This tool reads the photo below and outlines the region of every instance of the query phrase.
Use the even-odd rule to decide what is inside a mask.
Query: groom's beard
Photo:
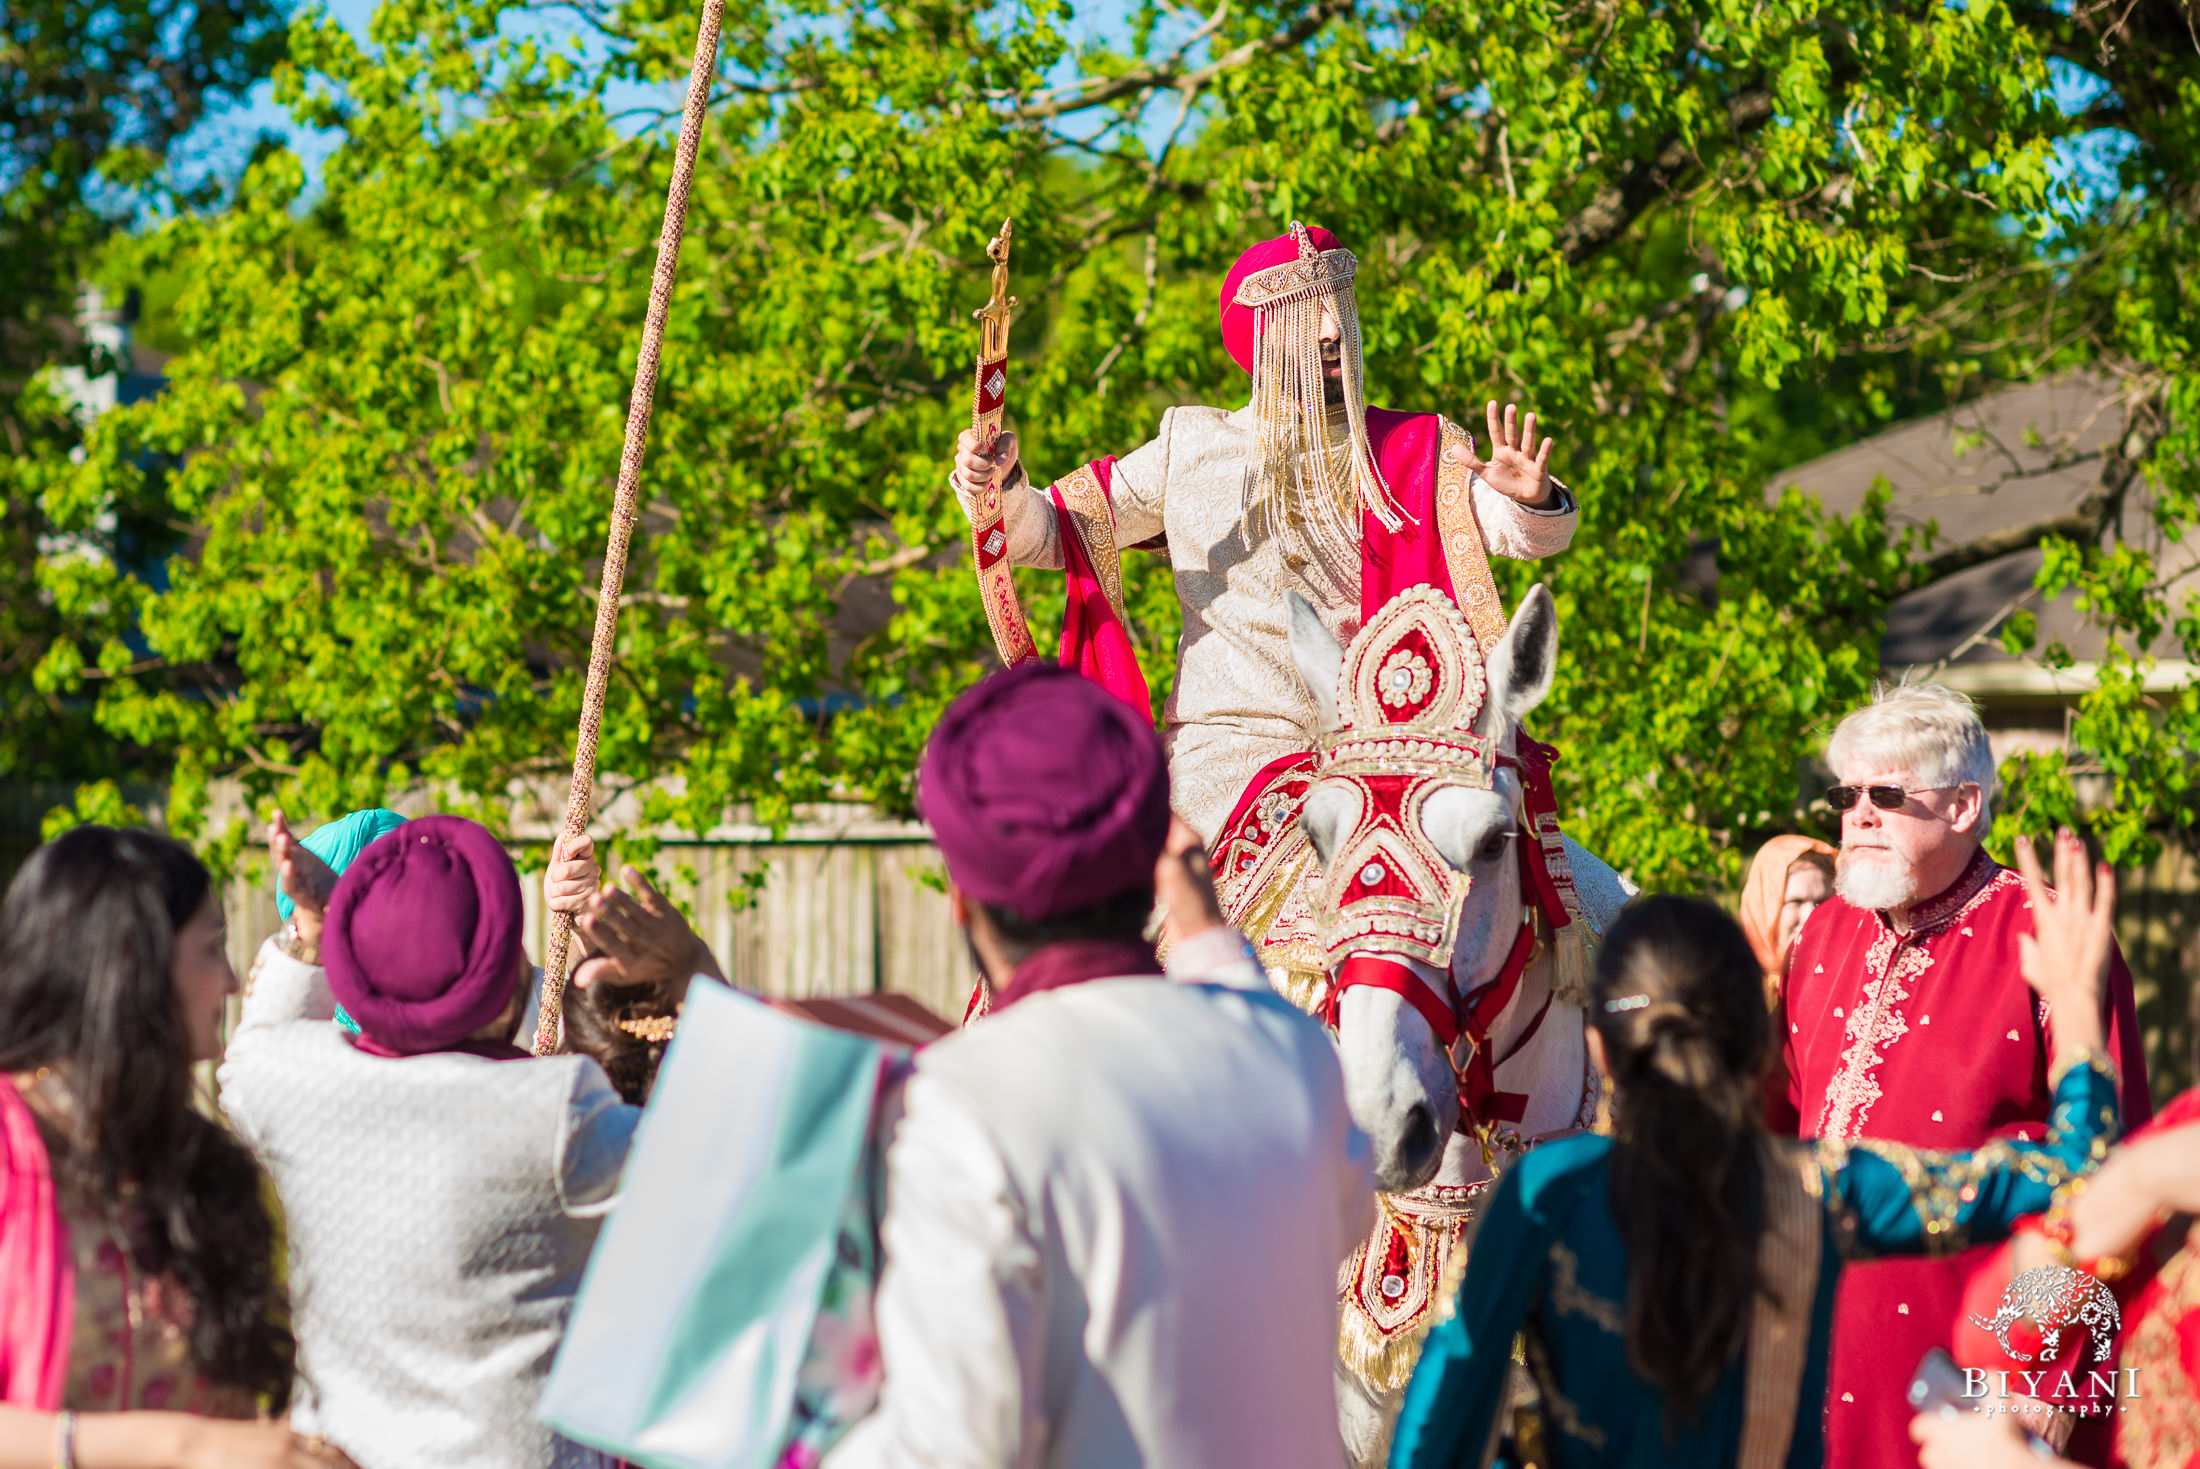
[[[1854,907],[1873,910],[1904,909],[1918,897],[1914,868],[1890,848],[1874,844],[1860,846],[1845,844],[1837,859],[1836,894]]]
[[[1329,370],[1338,365],[1338,359],[1325,354],[1323,361],[1324,371],[1322,381],[1323,400],[1325,408],[1335,408],[1344,405],[1344,384],[1341,372],[1333,376]]]

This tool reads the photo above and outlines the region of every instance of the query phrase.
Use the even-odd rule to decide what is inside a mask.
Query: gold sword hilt
[[[987,255],[993,263],[990,300],[973,314],[981,324],[980,357],[987,363],[1005,358],[1008,349],[1009,329],[1017,300],[1008,294],[1008,267],[1012,233],[1012,220],[1004,219],[1002,226],[987,248]]]

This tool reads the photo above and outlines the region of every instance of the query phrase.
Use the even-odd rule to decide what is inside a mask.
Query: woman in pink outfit
[[[0,909],[0,1289],[0,1469],[308,1468],[345,1462],[267,1418],[283,1411],[290,1394],[293,1350],[263,1174],[244,1145],[193,1107],[193,1064],[219,1058],[222,1007],[238,983],[227,958],[223,909],[207,869],[180,843],[143,831],[79,827],[38,850],[15,878]]]

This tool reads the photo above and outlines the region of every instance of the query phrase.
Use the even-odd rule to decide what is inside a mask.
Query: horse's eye
[[[1509,833],[1497,832],[1486,838],[1477,852],[1477,860],[1486,861],[1494,860],[1503,853]]]

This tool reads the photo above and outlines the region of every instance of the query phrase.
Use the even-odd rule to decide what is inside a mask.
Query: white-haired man
[[[1997,1136],[2039,1137],[2049,1112],[2052,1052],[2043,1015],[2018,970],[2018,942],[2033,930],[2022,883],[1983,852],[1996,771],[1984,728],[1970,700],[1941,686],[1925,684],[1883,690],[1838,726],[1826,754],[1837,781],[1827,799],[1843,816],[1835,898],[1816,909],[1797,940],[1785,999],[1786,1094],[1772,1099],[1773,1121],[1805,1137],[1873,1139],[1935,1150],[1978,1148]],[[1923,1353],[1947,1342],[1975,1256],[1966,1250],[1949,1256],[1851,1267],[1840,1284],[1828,1380],[1826,1458],[1829,1469],[1871,1469],[1914,1462],[1905,1391]],[[2126,1126],[2152,1115],[2129,973],[2118,953],[2109,981],[2109,1045],[2121,1069]],[[1950,1235],[1945,1246],[1959,1252],[1966,1241]]]

